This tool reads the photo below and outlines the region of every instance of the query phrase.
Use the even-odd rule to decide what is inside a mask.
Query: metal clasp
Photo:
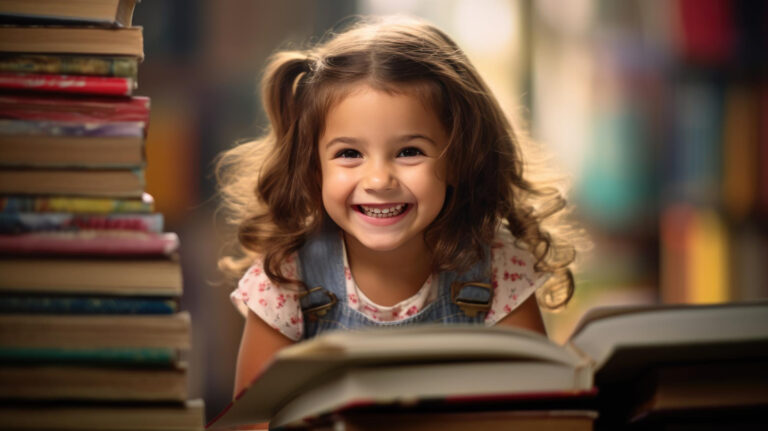
[[[482,312],[487,313],[490,309],[493,295],[492,294],[492,288],[489,283],[471,282],[454,282],[451,286],[451,296],[453,303],[460,307],[463,312],[470,318],[474,318],[478,312]],[[461,291],[466,287],[470,287],[471,286],[477,287],[488,290],[488,297],[486,301],[471,298],[461,297]]]
[[[304,309],[302,306],[302,309],[305,314],[309,314],[314,317],[320,316],[324,316],[329,310],[332,307],[338,302],[336,295],[321,286],[317,286],[299,294],[299,298],[300,304],[302,299],[306,297],[315,292],[322,291],[326,294],[328,298],[328,302],[323,304],[308,308]]]

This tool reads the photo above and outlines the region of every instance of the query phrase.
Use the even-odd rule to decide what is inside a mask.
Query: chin
[[[368,249],[372,251],[379,252],[388,252],[395,251],[403,245],[401,242],[381,241],[364,241],[359,240],[357,241]]]

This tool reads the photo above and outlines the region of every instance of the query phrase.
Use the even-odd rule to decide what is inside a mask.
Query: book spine
[[[149,121],[150,99],[142,96],[124,97],[94,97],[52,96],[18,95],[2,94],[0,98],[0,118],[39,121],[57,121],[102,123],[117,122],[141,122],[147,124]]]
[[[138,198],[142,196],[145,186],[144,168],[126,169],[29,169],[0,169],[0,194],[17,195],[45,195],[102,197],[119,198]]]
[[[133,56],[143,61],[143,28],[139,26],[118,28],[100,28],[93,26],[34,26],[4,25],[0,28],[0,52],[27,53],[98,55],[123,56]]]
[[[67,75],[82,75],[129,78],[136,80],[138,68],[138,61],[131,57],[104,57],[82,56],[50,55],[11,55],[0,56],[0,72],[17,73],[33,73]]]
[[[0,211],[7,212],[67,212],[79,214],[135,213],[150,213],[154,211],[154,201],[151,195],[144,193],[141,199],[120,199],[72,197],[68,196],[60,197],[10,196],[0,196]]]
[[[758,155],[762,169],[759,169],[759,191],[758,206],[761,216],[768,218],[768,78],[762,88],[760,98],[759,119],[760,131],[759,129],[760,136],[758,146]]]
[[[92,230],[126,230],[147,232],[162,233],[163,227],[163,214],[119,214],[97,215],[86,215],[67,213],[4,212],[0,212],[0,234],[15,234],[39,231],[69,231]]]
[[[38,364],[45,363],[68,364],[79,364],[88,363],[108,365],[131,365],[170,366],[178,361],[178,350],[171,348],[98,348],[94,349],[42,348],[33,348],[0,346],[0,363],[31,363]]]
[[[83,231],[79,232],[55,232],[33,233],[14,235],[0,235],[0,254],[19,255],[64,255],[109,256],[169,256],[176,252],[179,246],[178,237],[172,233],[158,234],[124,231]]]
[[[99,95],[126,96],[131,94],[135,86],[135,81],[130,78],[58,75],[28,74],[0,73],[0,89],[60,93],[86,94]]]
[[[757,97],[747,86],[739,85],[732,85],[727,94],[723,118],[722,161],[723,178],[722,183],[722,203],[731,218],[738,221],[743,221],[757,205],[759,177],[758,173],[759,161],[758,153],[759,137],[759,110]]]
[[[146,122],[83,122],[61,121],[37,121],[15,120],[0,120],[0,136],[15,136],[19,135],[38,136],[42,135],[51,136],[109,137],[145,137],[146,131]]]
[[[723,64],[729,60],[736,35],[733,23],[733,3],[726,0],[716,0],[703,2],[695,0],[682,0],[677,3],[681,35],[680,34],[682,53],[684,57],[695,63],[712,64]]]
[[[176,312],[178,308],[176,301],[172,299],[158,299],[127,297],[89,297],[67,296],[26,296],[4,295],[0,297],[0,313],[56,314],[171,314]]]

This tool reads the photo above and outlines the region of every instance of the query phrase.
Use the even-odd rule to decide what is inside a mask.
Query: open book
[[[656,364],[678,362],[765,357],[768,346],[768,302],[703,306],[620,307],[596,309],[587,314],[565,346],[557,345],[544,336],[514,328],[466,326],[422,326],[329,333],[282,350],[254,381],[209,427],[228,427],[271,420],[271,426],[295,425],[319,416],[365,405],[410,405],[425,401],[464,403],[506,400],[559,400],[588,396],[599,390],[630,380]]]

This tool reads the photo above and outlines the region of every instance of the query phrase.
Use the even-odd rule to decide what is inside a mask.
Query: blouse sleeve
[[[491,281],[494,292],[491,308],[486,315],[485,326],[493,326],[509,314],[522,303],[550,278],[551,273],[538,273],[534,271],[534,257],[527,251],[516,246],[514,237],[505,228],[501,228],[497,234],[491,248]]]
[[[269,325],[290,339],[296,341],[301,340],[303,333],[303,317],[299,303],[298,290],[272,283],[263,271],[262,261],[257,261],[251,266],[240,280],[236,289],[231,292],[230,299],[243,316],[247,316],[249,309]],[[296,256],[293,256],[284,263],[283,272],[287,277],[295,277],[297,270]]]

